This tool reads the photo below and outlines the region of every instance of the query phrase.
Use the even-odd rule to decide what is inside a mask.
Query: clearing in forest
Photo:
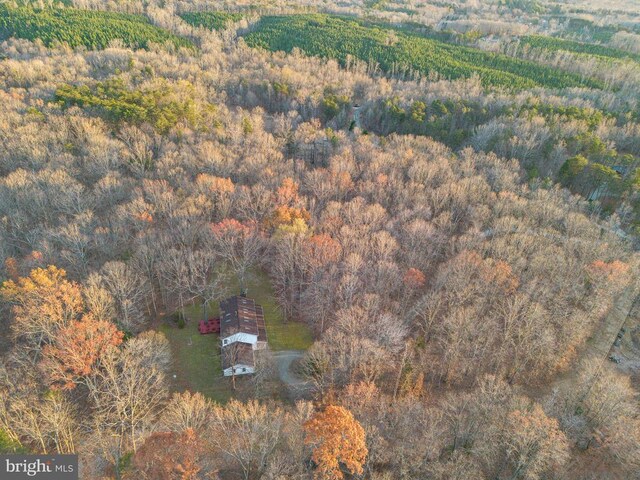
[[[230,380],[222,375],[220,343],[218,334],[201,335],[198,331],[198,323],[203,317],[202,303],[198,301],[185,308],[186,325],[179,329],[175,322],[168,318],[163,321],[159,328],[166,336],[171,346],[173,365],[171,375],[176,375],[172,385],[174,389],[180,391],[184,390],[197,391],[214,400],[223,403],[239,393],[232,390]],[[276,302],[269,278],[264,271],[254,271],[248,282],[247,295],[263,307],[266,324],[269,348],[274,351],[293,350],[306,350],[314,341],[310,330],[305,324],[298,322],[286,322]],[[213,303],[208,306],[207,317],[219,316],[219,307],[217,303]],[[236,281],[230,281],[228,295],[239,293],[239,287]],[[249,378],[236,380],[242,389],[242,384],[249,382]]]

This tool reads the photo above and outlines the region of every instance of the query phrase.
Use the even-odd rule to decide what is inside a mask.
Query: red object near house
[[[211,318],[206,321],[202,320],[199,323],[199,327],[198,327],[200,334],[220,333],[220,318]]]

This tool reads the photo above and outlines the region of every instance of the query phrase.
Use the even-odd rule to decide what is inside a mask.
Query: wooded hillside
[[[81,479],[299,480],[353,478],[377,480],[636,480],[640,467],[640,302],[638,298],[640,211],[640,74],[632,60],[522,46],[524,38],[578,39],[569,18],[592,19],[580,28],[580,41],[633,53],[635,11],[619,0],[615,11],[551,0],[435,3],[377,2],[235,2],[230,12],[217,0],[100,2],[73,0],[71,5],[42,8],[2,4],[0,55],[0,405],[0,453],[78,453]],[[224,313],[249,328],[224,336]],[[594,24],[616,31],[596,44]]]

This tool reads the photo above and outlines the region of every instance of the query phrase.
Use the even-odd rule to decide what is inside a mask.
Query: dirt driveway
[[[300,350],[287,350],[283,351],[272,352],[275,360],[279,378],[283,384],[287,387],[290,396],[292,400],[309,397],[312,390],[312,383],[295,372],[293,367],[296,360],[302,359],[306,351]]]
[[[542,387],[524,388],[530,397],[540,399],[550,395],[552,391],[578,383],[580,361],[584,359],[596,359],[604,363],[609,362],[608,357],[614,348],[613,346],[619,331],[627,322],[634,312],[634,308],[640,301],[638,285],[634,284],[627,288],[617,299],[578,358],[574,362],[573,367],[560,374],[550,383]]]

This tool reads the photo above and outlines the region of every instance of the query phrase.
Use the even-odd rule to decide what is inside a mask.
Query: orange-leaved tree
[[[408,288],[413,290],[418,289],[424,286],[426,282],[426,278],[423,272],[418,269],[414,268],[409,268],[405,273],[403,280],[404,285]]]
[[[336,262],[339,260],[342,253],[342,247],[338,241],[334,239],[329,235],[325,234],[311,235],[305,242],[303,246],[303,252],[306,263],[309,269],[314,270],[324,266],[329,263]]]
[[[513,411],[508,414],[507,421],[507,428],[504,436],[507,458],[509,460],[510,478],[517,479],[537,480],[541,478],[549,478],[544,475],[555,470],[556,474],[566,462],[569,456],[569,446],[566,436],[559,426],[558,420],[547,416],[540,405],[534,404],[531,408]]]
[[[322,411],[317,413],[304,425],[305,433],[305,444],[310,445],[313,450],[312,459],[317,465],[316,473],[318,478],[327,479],[340,479],[344,478],[341,465],[351,474],[361,474],[368,452],[366,445],[366,436],[363,428],[350,411],[340,406],[328,406]]]
[[[269,229],[276,229],[280,226],[285,225],[293,225],[297,220],[308,223],[310,219],[310,213],[303,208],[291,207],[284,205],[282,205],[275,208],[271,215],[265,220],[266,226]]]
[[[130,478],[156,480],[193,480],[201,478],[203,449],[197,436],[191,428],[180,433],[170,432],[157,432],[150,435],[135,453],[132,463],[132,470]]]
[[[58,330],[79,317],[84,309],[81,287],[77,284],[66,279],[66,272],[54,266],[50,266],[45,269],[37,268],[31,271],[28,277],[22,277],[16,281],[10,280],[3,283],[0,293],[3,299],[11,303],[14,320],[12,327],[12,332],[15,338],[23,340],[27,348],[38,353],[44,345],[51,343],[56,336]]]
[[[53,343],[44,347],[43,352],[43,360],[41,364],[54,388],[66,390],[72,389],[86,377],[92,374],[104,352],[108,349],[120,345],[123,339],[123,333],[111,322],[96,319],[90,314],[85,314],[80,321],[73,321],[59,330]]]

